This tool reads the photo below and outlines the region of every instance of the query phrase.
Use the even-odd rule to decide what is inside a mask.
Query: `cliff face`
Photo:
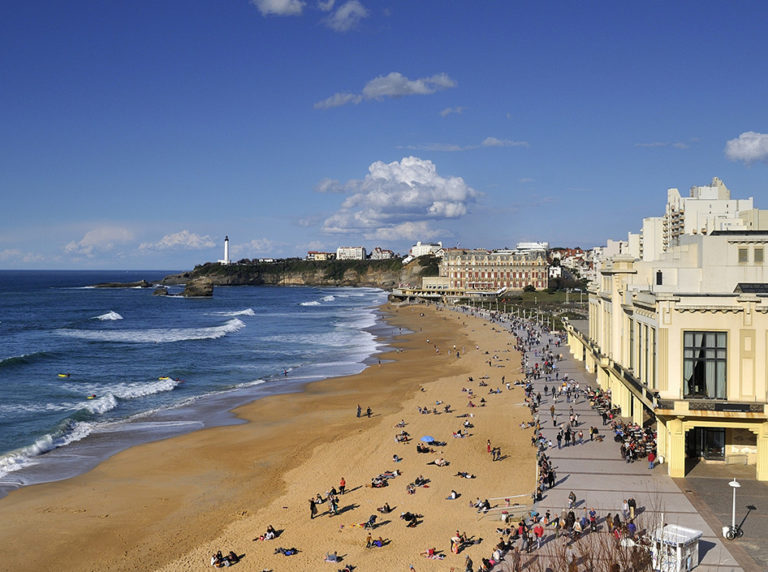
[[[207,277],[215,286],[256,285],[304,286],[357,286],[374,287],[389,290],[402,283],[419,284],[423,276],[437,276],[437,260],[432,257],[422,257],[402,266],[401,260],[363,261],[307,261],[296,259],[283,260],[271,263],[238,263],[225,266],[217,263],[210,263],[199,266],[190,272],[169,276],[163,280],[163,284],[182,284],[201,277]]]

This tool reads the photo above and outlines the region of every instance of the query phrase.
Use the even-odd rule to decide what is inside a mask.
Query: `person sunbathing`
[[[391,508],[387,502],[382,506],[377,508],[377,511],[384,514],[391,512]]]
[[[438,466],[446,466],[449,464],[444,458],[440,457],[434,461],[434,464]]]
[[[466,472],[461,471],[457,472],[456,475],[454,475],[462,478],[473,479],[477,477],[473,474]]]

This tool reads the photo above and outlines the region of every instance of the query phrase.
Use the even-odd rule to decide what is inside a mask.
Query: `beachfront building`
[[[336,253],[336,260],[364,260],[366,257],[366,252],[365,248],[361,246],[355,247],[338,247]]]
[[[524,253],[508,250],[491,251],[483,249],[446,249],[439,268],[439,276],[449,279],[448,289],[470,292],[492,292],[504,290],[523,290],[527,285],[539,289],[546,288],[548,284],[548,265],[545,254],[540,251]]]
[[[306,260],[313,261],[323,261],[332,260],[336,258],[336,253],[330,252],[308,251],[307,255]]]
[[[385,260],[394,258],[395,256],[393,251],[388,249],[383,249],[377,246],[371,251],[370,258],[372,260]]]
[[[567,326],[570,350],[596,377],[599,386],[611,390],[612,402],[621,408],[621,414],[639,423],[657,422],[658,452],[671,476],[684,477],[687,463],[701,460],[754,465],[758,480],[768,481],[768,289],[768,231],[715,230],[705,234],[680,234],[657,259],[648,261],[627,255],[616,255],[601,267],[598,280],[589,287],[589,331]]]

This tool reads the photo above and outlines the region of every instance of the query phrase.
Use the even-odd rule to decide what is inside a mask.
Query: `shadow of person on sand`
[[[354,504],[347,505],[343,507],[339,508],[336,514],[340,515],[351,510],[353,510],[360,507],[360,504],[356,504],[352,503]]]

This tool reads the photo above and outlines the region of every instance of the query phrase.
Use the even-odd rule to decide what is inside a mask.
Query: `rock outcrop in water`
[[[137,282],[128,282],[126,283],[114,282],[100,283],[93,286],[96,288],[148,288],[152,286],[152,284],[146,280],[142,280]]]
[[[202,276],[192,279],[186,283],[182,296],[187,297],[209,297],[213,296],[214,284],[210,278]]]

